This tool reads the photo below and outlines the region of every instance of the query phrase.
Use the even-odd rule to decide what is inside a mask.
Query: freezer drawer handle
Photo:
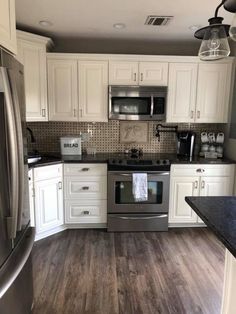
[[[149,220],[155,218],[155,219],[158,218],[158,219],[161,218],[165,218],[169,216],[167,214],[163,214],[163,215],[150,216],[144,217],[131,217],[123,216],[119,216],[120,219],[131,220]]]

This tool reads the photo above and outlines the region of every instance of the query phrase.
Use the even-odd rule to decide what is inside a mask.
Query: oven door
[[[133,196],[132,191],[132,172],[122,172],[108,171],[108,213],[168,213],[169,205],[169,172],[148,172],[148,200],[143,202],[136,202]]]

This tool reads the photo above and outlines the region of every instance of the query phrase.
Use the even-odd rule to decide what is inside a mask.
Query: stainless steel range
[[[170,161],[152,158],[148,159],[144,156],[133,158],[129,156],[110,160],[109,159],[108,166],[108,231],[168,231],[169,191]],[[132,175],[134,172],[141,173],[147,173],[148,189],[148,196],[147,201],[140,202],[136,202],[132,192]]]

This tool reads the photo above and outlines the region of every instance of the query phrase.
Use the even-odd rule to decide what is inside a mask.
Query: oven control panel
[[[166,159],[142,159],[138,158],[134,159],[126,159],[119,158],[115,159],[110,159],[108,163],[108,168],[111,170],[140,170],[145,171],[150,170],[148,171],[155,170],[162,170],[167,171],[165,170],[170,170],[170,160]]]

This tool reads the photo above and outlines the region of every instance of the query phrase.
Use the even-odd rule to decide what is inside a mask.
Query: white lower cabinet
[[[62,165],[56,165],[34,168],[34,196],[35,198],[34,203],[36,235],[36,239],[39,239],[54,233],[60,230],[60,227],[64,225],[63,193],[62,172]]]
[[[107,164],[64,164],[64,176],[65,188],[64,192],[65,208],[65,224],[88,224],[92,223],[97,224],[104,224],[107,220]]]
[[[170,192],[169,215],[169,223],[176,225],[194,224],[203,223],[202,221],[185,201],[185,196],[228,196],[233,195],[234,169],[234,165],[205,165],[199,164],[197,165],[172,165],[171,169]]]
[[[170,199],[170,203],[169,222],[191,223],[195,223],[197,219],[197,215],[195,213],[185,201],[185,196],[198,196],[198,191],[199,177],[171,177]]]

